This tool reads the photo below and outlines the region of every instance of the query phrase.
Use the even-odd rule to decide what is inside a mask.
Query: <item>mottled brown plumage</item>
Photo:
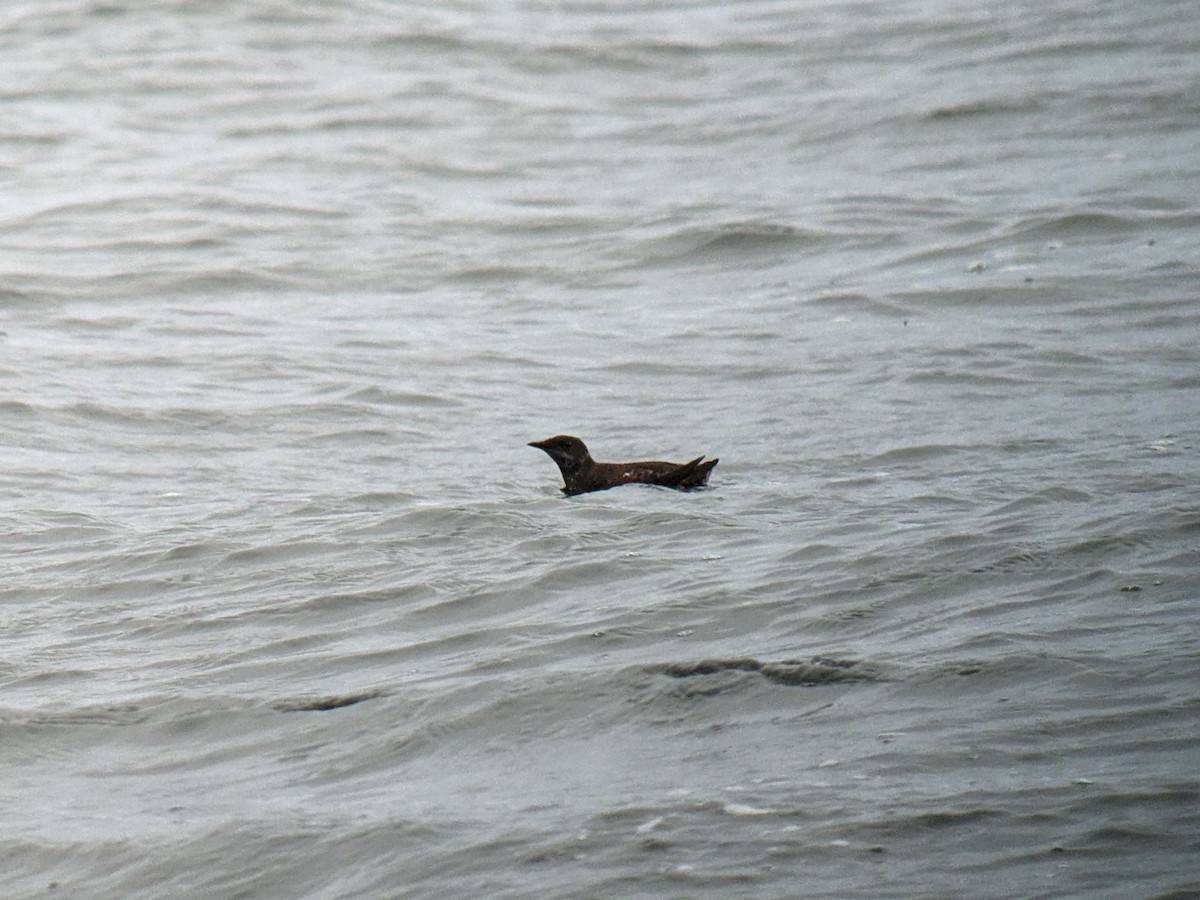
[[[595,462],[581,439],[568,435],[559,435],[540,441],[530,442],[529,446],[543,450],[557,463],[564,480],[563,493],[569,496],[586,492],[602,490],[629,483],[642,483],[687,490],[705,485],[711,470],[717,463],[718,459],[706,460],[701,456],[685,463],[658,461],[639,461],[623,463]]]

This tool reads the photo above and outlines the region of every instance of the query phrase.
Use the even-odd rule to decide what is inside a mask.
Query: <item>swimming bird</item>
[[[658,461],[640,461],[620,463],[594,461],[582,439],[568,435],[557,435],[541,441],[535,441],[528,444],[546,452],[558,465],[564,480],[563,493],[568,496],[586,492],[603,490],[629,483],[643,483],[685,490],[705,486],[710,472],[719,459],[704,460],[704,455],[685,463]]]

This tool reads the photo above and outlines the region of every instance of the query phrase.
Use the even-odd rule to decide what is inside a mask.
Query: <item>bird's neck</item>
[[[567,487],[572,488],[585,481],[595,464],[590,455],[582,458],[573,458],[559,463],[560,469]]]

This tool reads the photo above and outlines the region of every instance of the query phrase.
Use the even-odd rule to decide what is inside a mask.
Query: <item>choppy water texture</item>
[[[1200,585],[1200,8],[1192,1],[637,3],[150,2],[9,3],[0,14],[0,499],[0,856],[6,897],[1186,897],[1200,892],[1200,778],[1197,602]],[[636,486],[563,500],[553,464],[525,442],[560,432],[580,434],[601,459],[721,457],[709,489],[688,494]]]

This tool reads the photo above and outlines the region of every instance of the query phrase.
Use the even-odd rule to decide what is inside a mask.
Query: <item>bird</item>
[[[540,449],[549,455],[559,467],[564,481],[562,492],[567,496],[608,489],[627,483],[643,483],[685,490],[704,486],[713,467],[718,463],[718,459],[705,460],[703,455],[684,463],[657,461],[639,461],[619,463],[594,461],[582,439],[569,435],[558,435],[539,441],[529,442],[528,446]]]

